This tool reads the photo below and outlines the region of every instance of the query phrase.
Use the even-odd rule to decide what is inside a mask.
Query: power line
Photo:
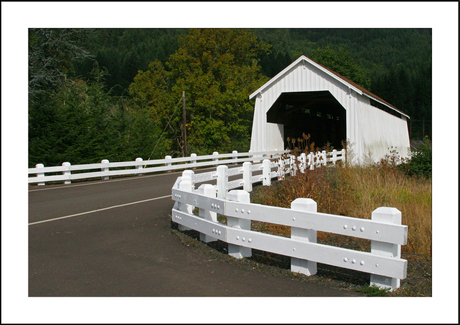
[[[156,149],[160,141],[168,126],[169,124],[170,126],[170,122],[176,111],[179,104],[182,100],[182,97],[178,102],[174,110],[167,123],[154,148],[148,159],[148,161],[149,161],[152,155]],[[145,166],[144,167],[145,169]]]

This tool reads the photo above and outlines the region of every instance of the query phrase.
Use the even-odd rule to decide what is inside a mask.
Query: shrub
[[[404,172],[410,176],[416,176],[428,178],[431,178],[432,170],[432,151],[431,144],[427,136],[424,140],[417,151],[411,152],[411,156],[409,160],[405,163],[400,166],[404,171]]]

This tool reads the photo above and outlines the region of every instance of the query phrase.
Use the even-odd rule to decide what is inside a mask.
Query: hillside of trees
[[[102,158],[112,161],[161,158],[167,155],[180,156],[186,153],[208,154],[214,152],[248,151],[254,104],[247,98],[252,92],[303,54],[356,82],[411,116],[410,129],[411,139],[421,139],[426,135],[431,138],[431,29],[212,29],[208,30],[170,29],[122,29],[29,29],[29,167],[42,162],[45,166],[58,165],[67,160],[74,164],[99,162]],[[182,95],[185,90],[187,148],[184,147],[184,130],[182,120]]]

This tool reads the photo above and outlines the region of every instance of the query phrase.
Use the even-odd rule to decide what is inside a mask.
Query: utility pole
[[[187,155],[187,147],[186,128],[186,118],[185,99],[185,92],[184,90],[182,94],[183,104],[183,137],[184,141],[183,148],[183,157],[186,157]]]

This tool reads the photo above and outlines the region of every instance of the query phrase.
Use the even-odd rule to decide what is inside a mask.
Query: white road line
[[[147,202],[171,197],[171,195],[167,195],[167,196],[158,197],[139,201],[108,207],[90,211],[75,214],[51,219],[34,222],[28,224],[29,226],[43,223],[50,222],[63,219],[70,218],[87,214],[95,213],[98,212],[117,208]]]

